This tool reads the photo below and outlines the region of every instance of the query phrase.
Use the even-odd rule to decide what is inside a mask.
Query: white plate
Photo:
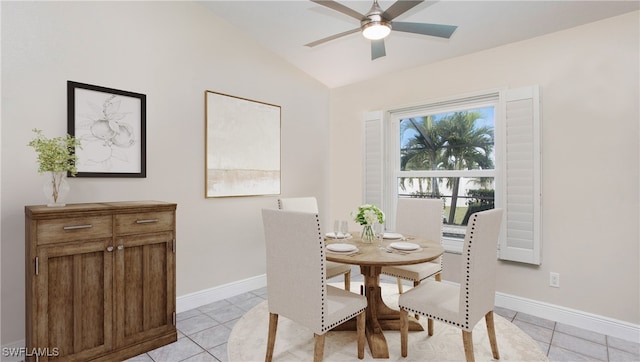
[[[420,246],[416,244],[412,243],[404,242],[394,242],[390,244],[390,247],[395,249],[398,250],[403,250],[410,251],[419,249]]]
[[[357,250],[357,247],[353,245],[349,244],[339,243],[335,243],[337,244],[328,244],[326,247],[328,250],[336,252],[349,252]]]
[[[403,235],[398,233],[385,232],[383,236],[384,239],[402,239],[403,237]]]
[[[347,239],[351,238],[351,234],[349,233],[344,234],[340,232],[338,234],[338,239]],[[335,239],[335,233],[333,232],[329,232],[325,234],[325,236],[326,238]]]

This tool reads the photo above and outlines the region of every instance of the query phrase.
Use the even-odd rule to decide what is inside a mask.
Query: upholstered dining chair
[[[397,202],[396,215],[396,231],[403,234],[417,236],[429,240],[441,242],[442,234],[444,202],[442,199],[408,198],[399,198]],[[437,281],[441,281],[442,263],[442,256],[434,261],[420,264],[401,266],[391,266],[382,268],[382,274],[388,275],[397,278],[398,290],[399,294],[403,293],[402,279],[413,281],[414,287],[420,284],[421,281],[434,276]]]
[[[273,357],[278,318],[281,315],[310,329],[314,334],[314,361],[322,361],[325,336],[327,331],[356,316],[357,324],[357,355],[361,360],[364,356],[365,328],[365,309],[368,303],[364,296],[337,288],[326,284],[326,264],[325,245],[318,214],[270,209],[263,209],[262,213],[266,243],[267,263],[267,288],[269,316],[269,328],[265,361],[271,361]]]
[[[503,212],[502,209],[493,209],[473,214],[467,227],[464,242],[462,258],[462,280],[460,285],[455,285],[427,280],[416,287],[400,295],[398,302],[400,308],[401,352],[403,357],[407,357],[408,327],[408,312],[417,313],[461,329],[465,354],[467,361],[474,361],[472,330],[481,318],[485,318],[491,348],[494,359],[499,359],[499,355],[495,332],[493,311],[495,298],[496,260],[496,252]],[[432,329],[427,334],[433,335]]]
[[[318,213],[319,210],[316,198],[314,197],[296,197],[292,198],[278,198],[278,208],[283,210]],[[344,289],[350,291],[351,268],[349,265],[341,263],[326,261],[327,279],[333,278],[344,274]]]

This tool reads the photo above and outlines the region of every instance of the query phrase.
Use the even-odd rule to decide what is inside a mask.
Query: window
[[[418,116],[393,116],[391,123],[391,133],[397,132],[399,136],[399,147],[391,150],[389,157],[393,157],[393,168],[398,188],[396,192],[397,197],[432,198],[441,198],[445,201],[444,224],[444,236],[460,239],[464,239],[465,227],[472,212],[494,208],[495,170],[494,116],[495,112],[495,103],[479,107],[462,107],[452,110],[425,109],[417,111]]]
[[[537,87],[529,87],[513,90],[487,92],[447,99],[430,101],[420,105],[382,112],[370,112],[365,115],[364,184],[364,201],[381,206],[387,216],[387,228],[395,228],[395,201],[400,197],[420,197],[441,198],[445,200],[443,243],[447,251],[460,252],[469,217],[472,213],[496,207],[504,208],[506,215],[499,246],[501,259],[540,264],[540,202],[539,118]]]

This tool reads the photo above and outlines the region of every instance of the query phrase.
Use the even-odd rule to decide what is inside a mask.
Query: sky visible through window
[[[477,112],[481,114],[481,118],[476,119],[474,124],[475,128],[479,128],[485,126],[494,129],[495,119],[495,109],[493,106],[479,108],[469,109],[465,111],[472,112]],[[411,127],[407,127],[401,135],[401,147],[403,148],[407,147],[409,141],[418,135],[418,131]],[[447,112],[443,113],[432,114],[435,123],[439,122],[444,117],[450,116],[455,112]],[[401,122],[405,121],[404,118]]]

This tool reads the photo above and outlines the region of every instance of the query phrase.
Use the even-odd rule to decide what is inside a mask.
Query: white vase
[[[70,187],[67,181],[67,172],[56,172],[53,171],[45,173],[43,191],[48,203],[47,206],[52,207],[62,207],[66,205],[65,201],[70,189]]]

